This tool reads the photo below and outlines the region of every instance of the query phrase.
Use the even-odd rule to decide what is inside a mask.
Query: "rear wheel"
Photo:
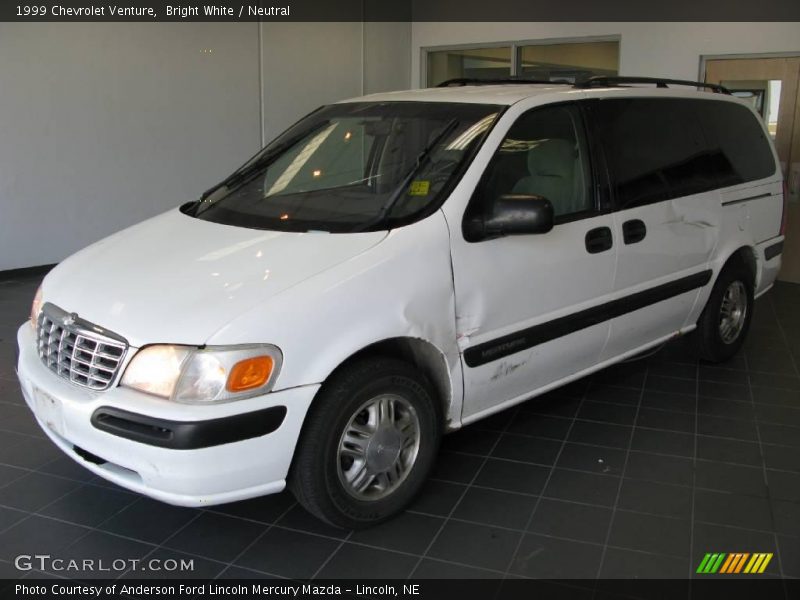
[[[702,358],[712,362],[723,362],[735,355],[741,347],[747,334],[752,316],[754,300],[752,275],[749,269],[739,259],[735,259],[723,268],[715,284],[706,306],[698,321],[696,335],[699,353]]]
[[[385,520],[403,509],[419,490],[433,465],[441,436],[440,417],[436,398],[426,378],[406,362],[388,358],[364,359],[344,367],[324,384],[312,406],[297,447],[288,483],[300,503],[310,512],[333,525],[349,528],[360,528]]]

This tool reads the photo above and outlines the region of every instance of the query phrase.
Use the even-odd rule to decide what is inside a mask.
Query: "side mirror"
[[[554,212],[551,202],[545,198],[537,195],[523,194],[504,194],[495,200],[491,213],[487,216],[477,216],[466,221],[464,225],[464,233],[467,240],[473,242],[509,235],[535,234],[548,233],[554,226]]]

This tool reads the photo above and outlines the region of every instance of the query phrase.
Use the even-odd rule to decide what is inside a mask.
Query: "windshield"
[[[470,104],[411,102],[376,102],[372,103],[345,103],[323,107],[300,121],[184,212],[198,218],[219,223],[261,229],[344,232],[386,229],[414,221],[438,208],[440,198],[452,188],[500,112],[497,106]]]

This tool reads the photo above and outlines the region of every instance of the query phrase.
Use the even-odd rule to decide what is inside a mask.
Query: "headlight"
[[[143,392],[185,403],[211,403],[240,399],[268,392],[273,386],[282,362],[282,354],[277,347],[269,345],[194,348],[186,346],[155,345],[142,348],[129,363],[120,384]]]
[[[42,289],[41,284],[37,290],[33,299],[31,308],[30,317],[30,321],[34,331],[37,329],[38,319],[39,314],[41,310],[42,304]]]

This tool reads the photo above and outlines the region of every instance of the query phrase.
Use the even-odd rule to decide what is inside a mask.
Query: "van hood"
[[[132,346],[159,343],[201,345],[228,322],[294,285],[366,251],[386,237],[387,231],[350,234],[306,233],[254,230],[209,222],[193,218],[175,209],[110,236],[72,255],[49,273],[43,285],[43,299],[126,338]]]

